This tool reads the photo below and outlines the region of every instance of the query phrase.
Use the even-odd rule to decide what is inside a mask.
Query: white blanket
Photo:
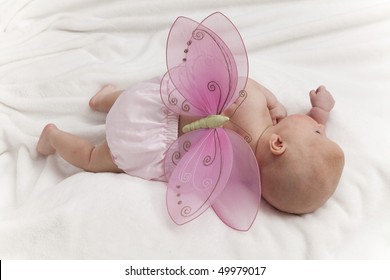
[[[290,1],[282,0],[258,1],[253,0],[193,1],[169,0],[162,1],[58,0],[0,0],[0,258],[18,259],[294,259],[390,258],[390,6],[389,1],[369,0]],[[124,174],[88,173],[71,166],[56,155],[45,157],[39,156],[35,149],[40,132],[46,123],[53,122],[63,129],[87,138],[96,143],[104,139],[105,114],[90,111],[87,100],[103,85],[109,83],[124,87],[165,72],[165,44],[170,25],[180,14],[200,21],[214,11],[222,11],[237,25],[247,47],[250,64],[250,75],[275,93],[290,113],[305,113],[310,107],[308,92],[321,84],[325,84],[335,97],[336,105],[328,125],[328,136],[340,144],[345,151],[346,164],[337,192],[323,207],[312,214],[297,216],[280,213],[263,201],[257,219],[249,232],[237,232],[224,225],[211,210],[187,225],[177,226],[170,219],[165,207],[165,183],[147,181]]]

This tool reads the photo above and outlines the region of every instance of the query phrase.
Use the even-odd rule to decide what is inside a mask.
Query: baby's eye
[[[318,130],[314,132],[317,132],[315,133],[321,134],[320,130]]]

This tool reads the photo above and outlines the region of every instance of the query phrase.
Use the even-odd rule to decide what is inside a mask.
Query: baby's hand
[[[281,120],[287,116],[287,112],[284,106],[279,102],[276,104],[278,105],[273,108],[269,110],[270,114],[273,124],[274,125],[275,125]]]
[[[317,107],[329,112],[331,111],[335,104],[335,102],[332,96],[329,92],[325,87],[326,86],[321,86],[314,90],[310,91],[310,98],[312,106],[313,107]]]

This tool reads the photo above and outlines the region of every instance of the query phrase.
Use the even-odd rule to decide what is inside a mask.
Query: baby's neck
[[[271,136],[271,131],[273,127],[273,125],[271,124],[264,129],[262,133],[258,139],[256,146],[255,153],[256,158],[259,165],[260,167],[262,160],[263,162],[266,152],[264,151],[266,151],[268,144],[270,134]]]

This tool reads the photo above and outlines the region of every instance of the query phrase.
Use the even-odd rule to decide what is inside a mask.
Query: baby
[[[344,154],[340,147],[326,137],[325,127],[329,114],[335,103],[331,95],[324,86],[310,92],[312,108],[307,115],[287,115],[285,108],[270,91],[253,80],[249,79],[245,90],[247,94],[246,100],[239,104],[233,104],[225,110],[222,115],[233,116],[224,124],[225,128],[233,130],[244,138],[250,135],[249,144],[255,155],[261,172],[262,197],[270,204],[281,211],[296,214],[310,213],[322,206],[335,191],[344,166]],[[54,124],[49,124],[43,129],[36,150],[43,155],[58,154],[71,164],[90,172],[123,172],[150,180],[164,180],[163,159],[170,144],[182,134],[182,128],[197,119],[185,116],[178,116],[166,109],[160,98],[160,80],[156,78],[146,82],[140,83],[125,91],[119,90],[110,85],[103,87],[90,101],[89,105],[94,110],[107,113],[106,126],[107,133],[105,142],[96,146],[86,140],[58,129]]]

